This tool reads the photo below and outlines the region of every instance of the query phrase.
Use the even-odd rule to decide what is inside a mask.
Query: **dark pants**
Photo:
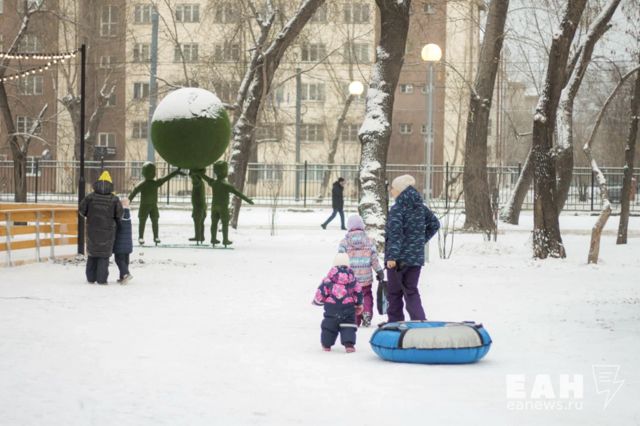
[[[333,211],[329,218],[322,224],[325,228],[336,216],[338,214],[340,215],[341,223],[341,229],[345,229],[344,213],[343,209],[333,209]]]
[[[127,253],[114,253],[114,258],[115,262],[118,267],[119,271],[119,278],[123,280],[124,276],[129,274],[129,261],[130,255]]]
[[[356,342],[356,333],[357,327],[355,323],[355,308],[353,305],[349,306],[334,306],[330,304],[325,304],[324,318],[321,324],[321,343],[323,347],[332,347],[335,343],[338,336],[340,334],[341,344],[345,346],[353,346]]]
[[[418,288],[418,283],[421,270],[421,266],[405,266],[401,270],[393,269],[387,269],[388,285],[388,306],[387,313],[389,322],[404,321],[403,302],[403,296],[406,303],[406,309],[409,314],[411,320],[425,320],[426,316],[422,306],[421,299]]]
[[[107,282],[109,271],[108,272],[109,262],[109,257],[97,257],[89,256],[87,260],[86,267],[86,275],[88,282],[93,283],[97,282],[100,284],[106,284]]]

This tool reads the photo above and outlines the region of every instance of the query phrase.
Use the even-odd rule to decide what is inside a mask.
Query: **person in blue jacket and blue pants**
[[[119,271],[119,279],[116,281],[121,284],[125,284],[130,281],[133,277],[130,273],[129,266],[130,255],[133,251],[132,236],[132,231],[131,216],[129,206],[129,201],[125,196],[122,200],[123,212],[122,218],[117,223],[116,236],[113,249],[115,263],[118,267]]]

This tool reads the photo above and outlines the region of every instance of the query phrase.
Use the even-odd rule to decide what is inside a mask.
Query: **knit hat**
[[[350,264],[349,257],[347,253],[337,253],[334,259],[333,266],[350,266]]]
[[[410,175],[407,174],[396,177],[392,182],[392,188],[396,190],[401,193],[409,186],[415,186],[416,181],[414,177]]]
[[[349,231],[356,230],[362,230],[366,229],[364,223],[360,215],[355,214],[357,215],[351,215],[348,219],[347,223],[347,227]]]
[[[112,179],[109,172],[105,170],[102,173],[98,179],[98,181],[105,181],[111,183],[112,183]]]

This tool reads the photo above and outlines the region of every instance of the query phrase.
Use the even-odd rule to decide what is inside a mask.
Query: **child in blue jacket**
[[[338,253],[335,258],[333,266],[318,288],[314,299],[312,303],[319,306],[324,306],[324,318],[321,324],[321,343],[324,351],[330,351],[339,334],[347,353],[355,352],[356,334],[357,326],[355,317],[363,312],[363,300],[362,289],[349,265],[349,256],[345,253]]]
[[[118,267],[119,271],[119,278],[117,282],[124,285],[134,277],[130,274],[129,267],[129,259],[133,249],[132,238],[132,228],[130,211],[129,206],[129,200],[124,196],[122,200],[123,212],[122,218],[117,223],[116,236],[113,249],[115,263]]]

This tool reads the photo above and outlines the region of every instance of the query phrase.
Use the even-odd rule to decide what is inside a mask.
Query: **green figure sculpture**
[[[137,194],[141,192],[141,200],[138,213],[139,223],[139,245],[144,245],[144,234],[147,218],[151,218],[154,241],[156,245],[160,243],[158,236],[158,221],[159,217],[158,202],[158,190],[162,185],[181,172],[181,170],[177,169],[166,176],[157,180],[155,179],[156,175],[156,168],[154,164],[150,162],[146,162],[142,167],[142,175],[145,179],[138,184],[128,196],[129,200],[133,201]]]
[[[195,233],[195,237],[189,239],[189,241],[196,241],[197,245],[205,241],[204,232],[205,221],[207,212],[206,187],[202,177],[205,171],[203,168],[198,170],[191,170],[189,174],[192,184],[191,200],[192,204],[192,218],[194,223]]]
[[[202,177],[213,190],[212,207],[211,215],[212,219],[211,230],[211,242],[214,246],[220,242],[217,238],[217,232],[218,222],[222,221],[222,233],[223,239],[222,243],[225,247],[232,244],[228,237],[228,228],[230,217],[229,208],[230,192],[250,204],[255,204],[252,200],[236,189],[227,181],[228,171],[228,164],[224,161],[217,161],[214,165],[214,172],[217,178],[213,179],[203,174]]]

